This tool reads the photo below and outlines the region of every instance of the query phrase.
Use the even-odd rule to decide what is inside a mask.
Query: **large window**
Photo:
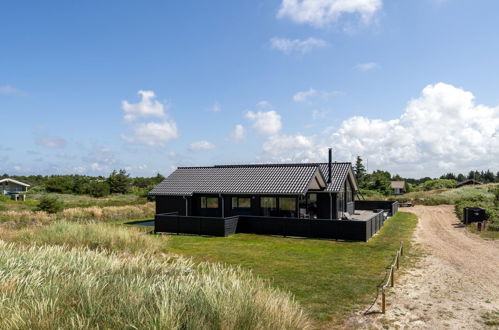
[[[276,216],[278,215],[277,208],[277,201],[276,197],[261,197],[260,200],[261,213],[265,216]]]
[[[284,197],[280,197],[279,200],[279,215],[282,216],[292,217],[296,217],[296,198]]]
[[[218,197],[201,197],[201,208],[204,209],[208,208],[209,209],[215,209],[219,207],[219,202]]]
[[[232,197],[232,209],[241,208],[251,208],[251,198],[247,197]]]

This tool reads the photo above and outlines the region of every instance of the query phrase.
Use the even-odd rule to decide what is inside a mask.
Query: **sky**
[[[0,172],[13,175],[77,173],[91,175],[107,175],[114,169],[126,168],[133,176],[167,175],[178,166],[283,162],[327,162],[327,148],[332,147],[334,161],[354,161],[358,155],[366,161],[369,170],[382,169],[408,177],[438,176],[448,172],[466,172],[472,169],[499,171],[499,21],[497,17],[499,2],[491,0],[357,0],[119,1],[0,1]]]

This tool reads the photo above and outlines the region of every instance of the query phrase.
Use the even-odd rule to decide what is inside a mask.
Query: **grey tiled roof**
[[[210,167],[180,167],[149,193],[151,195],[178,195],[187,196],[197,193],[220,193],[243,194],[305,194],[310,181],[318,171],[327,182],[327,164],[310,163],[302,164],[275,164],[253,165],[221,165]],[[326,190],[334,192],[340,190],[350,168],[350,163],[332,163],[332,182]]]

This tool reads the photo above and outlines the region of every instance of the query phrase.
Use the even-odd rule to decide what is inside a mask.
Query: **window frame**
[[[218,209],[220,206],[219,198],[218,197],[210,196],[201,196],[200,201],[200,208],[203,209]],[[213,207],[209,206],[209,202],[207,201],[210,199],[215,199],[216,201],[216,207]]]

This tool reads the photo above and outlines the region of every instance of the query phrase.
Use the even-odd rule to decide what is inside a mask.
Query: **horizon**
[[[335,161],[354,163],[357,156],[362,156],[370,171],[378,169],[410,178],[438,177],[447,173],[467,173],[473,170],[498,172],[499,155],[499,68],[494,55],[499,51],[499,22],[495,17],[499,3],[486,1],[476,4],[461,0],[429,0],[402,3],[388,0],[361,0],[350,6],[334,5],[332,1],[286,0],[233,2],[224,0],[207,4],[187,1],[178,4],[149,1],[139,3],[104,2],[69,3],[57,0],[52,7],[36,2],[4,4],[4,18],[0,22],[0,121],[7,124],[0,129],[0,172],[15,176],[77,174],[106,177],[114,169],[124,168],[133,176],[167,175],[177,167],[231,164],[323,162],[327,160],[327,146],[333,147]]]

